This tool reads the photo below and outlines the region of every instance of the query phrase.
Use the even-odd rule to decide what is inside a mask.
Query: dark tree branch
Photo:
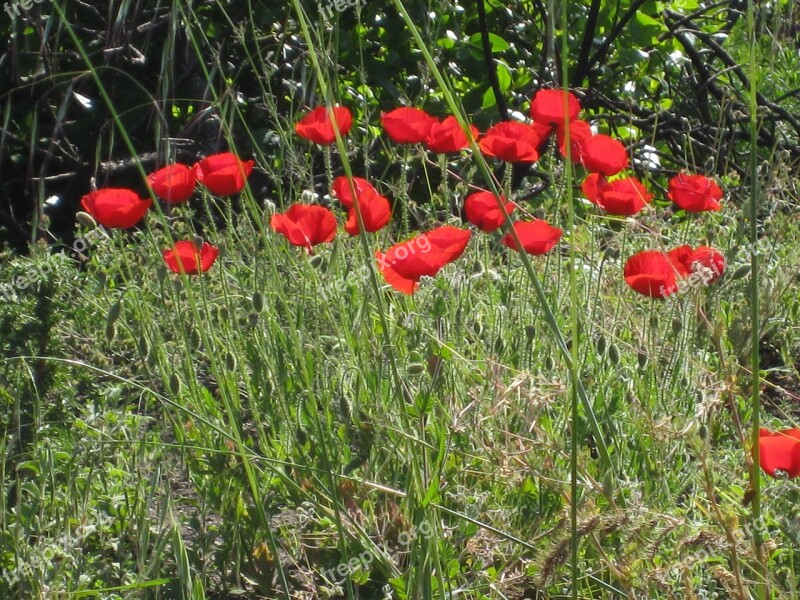
[[[493,56],[489,35],[485,10],[484,0],[476,0],[478,19],[483,49],[484,61],[489,79],[495,98],[498,110],[503,121],[508,121],[509,119],[507,108],[500,86],[497,73],[497,68]]]
[[[577,66],[573,76],[572,87],[576,88],[581,86],[589,71],[589,56],[596,31],[598,18],[601,4],[601,0],[593,0],[590,9],[583,35]]]

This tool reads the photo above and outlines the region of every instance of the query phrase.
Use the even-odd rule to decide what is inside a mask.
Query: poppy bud
[[[248,314],[248,324],[251,328],[256,326],[258,322],[259,316],[257,313],[253,312]]]
[[[148,356],[149,349],[147,341],[145,337],[141,336],[138,343],[138,350],[140,354],[144,357]]]
[[[193,243],[198,252],[203,248],[204,241],[202,237],[198,235],[195,235],[193,239]]]
[[[620,356],[618,347],[614,344],[610,344],[608,348],[608,355],[609,359],[614,366],[618,365],[620,361]]]
[[[264,295],[260,292],[254,292],[252,299],[252,304],[253,308],[256,313],[260,313],[263,309],[264,305]]]
[[[229,371],[231,371],[235,370],[236,366],[236,362],[235,357],[231,352],[228,352],[226,356],[226,366]]]
[[[91,215],[86,212],[82,211],[78,211],[76,214],[76,219],[79,224],[90,229],[93,229],[97,227],[97,223]]]
[[[107,325],[110,326],[114,324],[119,317],[121,313],[121,303],[122,302],[118,301],[110,307],[107,317]]]
[[[176,374],[173,373],[170,377],[169,382],[169,388],[172,394],[176,396],[180,394],[180,381]]]
[[[317,268],[321,267],[324,261],[323,257],[320,255],[314,255],[309,261],[312,267]]]
[[[424,365],[420,363],[410,363],[407,368],[407,373],[410,375],[416,375],[421,374],[424,370]]]
[[[201,343],[201,337],[197,329],[193,329],[190,334],[189,339],[192,350],[196,350],[200,347]]]
[[[162,265],[161,265],[156,268],[156,279],[159,284],[164,283],[162,282],[166,279],[167,273],[167,268]]]
[[[731,280],[736,280],[744,278],[748,276],[751,270],[751,265],[742,265],[734,271],[731,276]]]
[[[115,337],[115,329],[113,324],[107,324],[105,332],[106,337],[108,341],[112,341]]]
[[[597,351],[600,355],[604,354],[607,346],[606,337],[600,334],[597,339],[596,346]]]
[[[647,365],[648,361],[648,357],[645,351],[638,351],[637,354],[637,361],[640,369],[644,369]]]
[[[105,272],[101,271],[99,271],[96,275],[97,282],[100,287],[105,287],[105,286],[107,282],[107,276]]]
[[[527,325],[526,324],[525,329],[526,336],[529,341],[531,341],[535,338],[536,332],[536,328],[532,325]]]

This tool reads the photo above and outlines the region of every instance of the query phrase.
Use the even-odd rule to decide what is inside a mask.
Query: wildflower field
[[[800,9],[794,1],[518,0],[205,0],[145,1],[15,0],[0,13],[0,407],[0,598],[207,599],[798,599],[800,595],[800,212]]]

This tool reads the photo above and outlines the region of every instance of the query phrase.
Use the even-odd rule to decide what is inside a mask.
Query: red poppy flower
[[[533,127],[524,123],[511,121],[507,121],[496,124],[489,129],[479,143],[481,150],[485,155],[495,157],[507,162],[536,162],[539,158],[538,148],[542,142],[539,132]]]
[[[255,163],[253,160],[243,161],[234,154],[227,152],[209,156],[195,164],[197,180],[201,183],[213,194],[220,196],[229,196],[240,192],[244,187],[247,179],[251,173]]]
[[[683,245],[669,251],[667,255],[678,276],[681,277],[687,277],[692,271],[693,251],[690,245]]]
[[[682,209],[690,212],[713,211],[720,210],[719,200],[723,197],[723,192],[716,182],[702,175],[696,175],[678,174],[669,181],[669,189],[668,196],[672,202]]]
[[[448,153],[457,152],[469,146],[469,141],[463,130],[454,116],[449,116],[441,122],[437,122],[433,124],[424,142],[427,147],[434,152],[439,153]],[[469,125],[473,139],[477,139],[479,134],[478,130],[475,126]]]
[[[314,245],[332,241],[336,233],[337,224],[335,216],[328,208],[316,205],[293,204],[285,213],[274,214],[271,219],[271,225],[274,230],[286,237],[292,245],[305,247],[310,253]]]
[[[765,429],[760,429],[759,444],[760,466],[768,476],[775,478],[777,469],[786,472],[789,478],[797,477],[800,473],[800,429],[790,429],[777,432],[771,432]]]
[[[677,291],[677,280],[676,269],[668,255],[659,251],[649,250],[635,254],[628,259],[624,268],[624,277],[629,286],[639,293],[654,298],[664,298]]]
[[[571,161],[578,163],[582,162],[583,148],[583,144],[593,136],[591,127],[587,122],[579,120],[575,120],[570,123],[570,135]],[[566,140],[565,127],[563,125],[556,127],[557,141],[561,156],[566,158]]]
[[[435,276],[443,266],[457,259],[464,251],[471,235],[469,231],[450,226],[442,226],[391,247],[386,253],[376,252],[379,268],[387,283],[400,292],[411,294],[418,289],[420,279],[424,276]]]
[[[183,164],[174,164],[162,168],[153,173],[148,176],[147,181],[149,185],[157,196],[170,203],[179,203],[188,200],[194,192],[196,181],[195,166],[189,167]]]
[[[522,244],[523,248],[528,254],[535,255],[542,255],[548,252],[557,244],[563,233],[561,229],[550,225],[543,220],[535,219],[531,221],[515,222],[513,226]],[[517,250],[516,244],[510,233],[502,239],[502,243],[508,247]]]
[[[82,197],[81,202],[83,209],[93,217],[95,221],[106,227],[126,229],[133,227],[142,219],[152,204],[151,199],[143,199],[131,190],[123,188],[105,188],[90,192]]]
[[[333,193],[345,208],[351,208],[353,204],[353,197],[351,191],[349,182],[346,176],[339,176],[334,179],[332,186]],[[355,188],[357,197],[360,197],[364,192],[371,191],[377,193],[377,191],[366,179],[358,177],[353,177],[353,184]]]
[[[617,215],[630,216],[639,212],[652,200],[653,196],[638,179],[631,177],[620,178],[609,182],[601,174],[591,174],[584,182],[582,188],[588,199],[602,208],[609,213]]]
[[[215,261],[218,255],[218,249],[207,242],[203,242],[202,247],[198,250],[193,241],[177,241],[174,249],[168,249],[163,252],[163,257],[168,267],[175,273],[180,273],[181,269],[187,274],[196,274],[207,271]]]
[[[375,232],[383,228],[389,221],[391,217],[391,207],[388,199],[378,193],[373,189],[367,189],[358,194],[357,206],[360,210],[365,230],[370,233]],[[346,232],[353,236],[359,235],[358,218],[355,205],[349,209],[348,215],[348,219],[344,227]]]
[[[389,137],[396,143],[420,143],[426,140],[432,126],[437,123],[437,119],[420,109],[409,107],[401,107],[381,115],[382,124]]]
[[[601,173],[607,176],[615,175],[628,166],[629,162],[627,151],[622,143],[615,139],[603,134],[599,134],[585,140],[581,144],[581,156],[584,167],[589,171],[595,173]]]
[[[565,121],[564,100],[564,91],[560,89],[542,89],[537,92],[532,100],[530,114],[534,121],[544,124],[558,126],[563,126]],[[577,98],[570,92],[566,92],[567,98],[567,120],[572,121],[576,120],[580,111],[580,104]]]
[[[701,246],[693,250],[691,257],[691,264],[694,268],[695,272],[701,272],[707,285],[713,284],[723,275],[726,267],[726,260],[724,255],[716,249],[705,246]]]
[[[491,192],[485,191],[480,191],[472,194],[465,199],[464,207],[468,221],[484,232],[492,232],[499,228],[505,221],[504,215],[500,209],[497,198]],[[515,204],[507,202],[505,197],[501,195],[501,200],[505,207],[507,213],[512,213],[515,208]]]
[[[306,114],[295,126],[295,132],[302,137],[320,145],[329,145],[335,143],[336,137],[332,121],[325,106],[320,106]],[[352,125],[352,115],[347,107],[335,106],[333,111],[340,135],[345,136],[349,131]]]
[[[443,266],[457,260],[464,252],[472,233],[467,229],[463,229],[453,226],[445,225],[433,229],[424,234],[425,237],[434,247],[439,249],[442,253]]]

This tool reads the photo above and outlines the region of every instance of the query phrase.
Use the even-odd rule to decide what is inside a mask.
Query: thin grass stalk
[[[568,65],[569,48],[568,41],[568,12],[566,3],[562,2],[560,6],[561,20],[561,70],[563,95],[565,152],[566,201],[568,210],[567,229],[569,244],[569,290],[570,296],[571,354],[572,368],[570,372],[571,381],[569,394],[571,419],[570,436],[570,507],[571,595],[573,600],[578,600],[578,561],[579,549],[578,526],[578,458],[579,446],[578,442],[579,402],[578,394],[579,376],[578,367],[580,359],[579,319],[578,310],[577,269],[574,234],[575,226],[575,212],[573,198],[572,164],[570,130],[567,93],[569,92]]]
[[[751,408],[752,412],[751,441],[753,456],[750,478],[750,484],[752,491],[752,508],[753,532],[756,560],[756,597],[760,600],[766,600],[768,593],[767,577],[768,567],[764,554],[762,524],[760,457],[759,435],[760,427],[760,364],[759,345],[760,337],[759,264],[757,252],[750,252],[751,266],[749,294],[751,331]],[[758,241],[757,222],[760,189],[758,175],[758,141],[757,90],[758,74],[754,9],[752,0],[747,0],[747,22],[749,42],[749,74],[750,86],[749,90],[750,178],[750,215],[749,240],[752,249],[756,247]]]

